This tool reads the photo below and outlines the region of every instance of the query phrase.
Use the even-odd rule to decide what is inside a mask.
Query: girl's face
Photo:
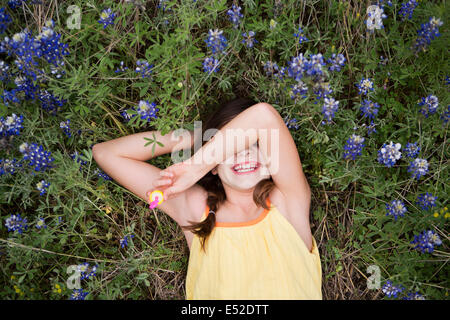
[[[269,178],[270,174],[265,164],[265,161],[258,147],[257,142],[248,149],[242,151],[229,158],[212,170],[212,174],[218,174],[223,184],[238,190],[247,190],[252,188],[261,180]]]

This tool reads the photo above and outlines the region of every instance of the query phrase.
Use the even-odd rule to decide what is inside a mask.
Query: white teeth
[[[257,167],[251,167],[250,168],[242,169],[238,169],[234,171],[241,172],[247,172],[252,171]]]

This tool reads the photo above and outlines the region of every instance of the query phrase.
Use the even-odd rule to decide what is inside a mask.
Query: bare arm
[[[176,140],[171,139],[173,131],[163,136],[159,131],[151,131],[133,134],[97,144],[93,148],[93,156],[98,165],[112,178],[121,185],[135,194],[148,203],[148,199],[147,192],[155,189],[152,183],[161,177],[160,173],[162,170],[153,165],[146,163],[145,161],[164,154],[185,149],[190,149],[193,144],[193,131],[186,131],[184,135]],[[167,214],[179,224],[186,224],[186,221],[191,218],[187,212],[186,193],[198,190],[199,186],[197,185],[160,204],[158,207]],[[163,144],[163,147],[157,144],[155,148],[155,152],[152,156],[152,145],[144,146],[148,141],[143,138],[153,139],[153,133],[157,141]]]

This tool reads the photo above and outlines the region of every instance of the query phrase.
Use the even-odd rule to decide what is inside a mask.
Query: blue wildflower
[[[361,112],[361,114],[364,118],[367,117],[370,119],[374,119],[378,112],[380,107],[381,106],[377,103],[367,99],[364,99],[363,103],[362,103],[360,108]]]
[[[428,165],[429,167],[428,160],[424,159],[417,158],[410,162],[407,172],[412,172],[412,178],[416,178],[418,180],[428,172]]]
[[[382,5],[372,5],[367,8],[367,13],[368,17],[365,21],[367,28],[367,29],[370,33],[374,33],[374,29],[380,29],[384,28],[383,21],[381,20],[387,18],[387,16],[384,12],[384,6]]]
[[[23,115],[17,116],[14,112],[12,115],[7,117],[6,120],[2,117],[0,119],[0,137],[5,137],[13,135],[20,135],[20,129],[23,129],[22,122],[23,124]]]
[[[81,172],[81,167],[86,164],[87,164],[87,161],[85,161],[81,159],[79,154],[78,151],[75,151],[69,156],[78,163],[80,163],[80,167],[79,168]]]
[[[338,109],[339,105],[339,101],[337,101],[333,98],[329,97],[325,97],[324,100],[324,104],[322,108],[322,113],[325,118],[321,123],[323,125],[327,123],[330,124],[335,115],[335,113]]]
[[[346,141],[346,146],[345,144],[344,148],[345,151],[343,155],[343,159],[348,160],[353,159],[351,160],[355,160],[357,156],[361,155],[362,153],[362,148],[366,145],[364,144],[365,138],[364,138],[358,135],[354,134]]]
[[[227,46],[227,40],[224,36],[223,34],[223,30],[215,29],[214,31],[210,29],[206,40],[204,40],[209,48],[211,48],[213,54],[220,53],[218,52],[223,52]]]
[[[306,69],[305,71],[308,76],[322,76],[323,74],[322,66],[325,66],[326,64],[322,55],[322,54],[318,53],[320,54],[310,54],[310,59],[309,59],[307,64],[306,65]]]
[[[427,119],[429,115],[432,114],[436,113],[438,106],[439,102],[437,97],[433,95],[428,95],[427,97],[423,97],[421,102],[417,105],[422,106],[423,106],[420,111]]]
[[[253,38],[255,35],[254,31],[249,31],[248,34],[248,36],[245,32],[241,35],[245,38],[240,42],[246,44],[247,47],[252,48],[253,48],[254,44],[259,42],[257,40]]]
[[[144,120],[151,121],[154,119],[158,118],[156,114],[159,110],[159,108],[156,108],[156,103],[152,101],[151,105],[147,100],[140,100],[140,101],[137,107],[133,106],[132,109],[136,111],[140,118]]]
[[[35,54],[39,57],[43,57],[47,62],[55,66],[64,65],[63,58],[64,55],[69,55],[68,46],[60,41],[61,35],[57,33],[53,30],[54,25],[54,21],[51,19],[46,21],[45,25],[41,33],[35,38],[35,42],[38,47]]]
[[[173,11],[172,10],[172,8],[167,8],[165,4],[168,0],[159,0],[159,2],[157,6],[158,9],[161,8],[163,9],[163,13],[165,13],[167,9],[167,12]],[[168,24],[168,21],[167,22]]]
[[[89,263],[86,262],[79,265],[77,265],[77,270],[80,274],[81,276],[80,278],[81,280],[86,279],[90,279],[90,278],[95,276],[98,266],[97,264],[91,267]]]
[[[25,142],[20,145],[19,150],[24,156],[24,160],[28,160],[30,166],[35,166],[35,171],[43,171],[48,168],[52,168],[51,164],[55,159],[51,156],[51,152],[44,151],[42,145],[38,146],[35,142],[30,145]]]
[[[71,135],[70,120],[71,119],[68,119],[65,121],[60,122],[60,128],[64,130],[63,131],[70,139]]]
[[[296,118],[290,119],[287,116],[283,119],[285,124],[288,128],[289,129],[296,129],[296,131],[299,127],[298,120]]]
[[[305,98],[307,97],[306,95],[308,92],[308,88],[306,84],[302,81],[300,79],[295,85],[291,85],[292,90],[290,92],[290,97],[291,99],[296,101],[301,98]]]
[[[38,218],[38,220],[36,224],[36,228],[38,229],[47,228],[47,224],[46,226],[45,221],[43,218]]]
[[[367,95],[370,91],[374,91],[373,83],[369,78],[365,79],[364,76],[361,81],[357,84],[356,85],[359,90],[359,94]]]
[[[83,289],[74,289],[72,294],[70,298],[70,300],[84,300],[87,295],[90,293],[88,292],[83,291]]]
[[[407,209],[403,201],[399,200],[392,200],[390,204],[386,204],[386,209],[387,211],[386,216],[390,216],[389,215],[393,216],[396,221],[399,216],[403,217],[405,215],[403,214],[407,212]]]
[[[229,19],[233,24],[233,28],[236,29],[239,27],[240,19],[243,18],[243,14],[241,12],[240,14],[241,7],[234,4],[233,4],[231,9],[228,10],[227,13],[229,15]]]
[[[333,93],[333,91],[330,86],[328,82],[324,82],[321,80],[322,81],[317,81],[314,85],[312,89],[315,96],[316,100],[324,99],[328,97],[329,97],[329,95]],[[317,101],[313,103],[317,104]]]
[[[11,75],[9,69],[10,71],[10,67],[5,61],[1,60],[0,60],[0,81],[7,83],[10,81]]]
[[[215,56],[205,57],[203,64],[204,72],[208,73],[216,72],[216,73],[220,70],[219,65],[219,60],[214,57]]]
[[[116,18],[116,14],[112,12],[111,8],[110,8],[103,10],[100,15],[100,19],[97,21],[102,24],[104,29],[109,25],[114,25],[114,19]]]
[[[28,100],[32,99],[34,100],[39,89],[39,85],[34,85],[32,80],[31,79],[23,77],[24,76],[17,76],[14,81],[17,86],[15,90],[16,90],[16,94],[17,93],[23,90],[25,99]]]
[[[417,144],[417,142],[415,143],[409,143],[409,141],[403,149],[403,153],[404,153],[406,157],[413,158],[417,156],[419,154],[420,148]]]
[[[377,157],[378,162],[383,164],[388,167],[392,167],[396,162],[398,160],[401,158],[401,154],[400,150],[401,148],[401,144],[396,142],[395,146],[392,141],[388,144],[383,144],[382,148],[378,151],[378,159]]]
[[[447,108],[447,110],[443,112],[440,116],[440,118],[443,122],[443,125],[447,124],[450,118],[450,105],[448,105]]]
[[[424,295],[422,295],[417,292],[409,292],[406,296],[401,299],[406,300],[426,300]]]
[[[427,192],[419,195],[416,202],[421,208],[422,210],[426,210],[431,209],[431,208],[436,206],[435,200],[436,202],[437,198],[438,197],[434,197],[431,193]]]
[[[306,41],[308,41],[308,37],[307,39],[304,35],[304,32],[300,26],[298,29],[298,32],[293,34],[294,36],[298,38],[299,44],[301,44]]]
[[[42,90],[39,94],[39,97],[38,97],[41,102],[41,106],[42,108],[50,113],[50,115],[56,116],[56,115],[60,110],[61,112],[61,107],[68,101],[65,99],[59,99],[51,93],[46,90]]]
[[[152,68],[154,67],[154,63],[150,65],[148,61],[144,60],[139,60],[136,62],[137,66],[135,69],[135,72],[141,74],[142,78],[150,78],[152,71],[153,73]]]
[[[434,250],[434,246],[438,246],[442,244],[442,242],[439,236],[432,230],[426,230],[421,233],[422,234],[416,235],[414,235],[414,240],[409,243],[416,245],[412,248],[418,250],[425,254],[425,252],[432,253]]]
[[[343,54],[337,54],[333,53],[331,57],[327,61],[328,64],[332,64],[328,68],[329,71],[340,71],[343,66],[345,66],[346,59]]]
[[[302,55],[304,54],[302,53],[301,53],[297,56],[292,58],[292,60],[288,62],[288,73],[289,77],[292,77],[295,81],[299,81],[303,78],[303,74],[307,69],[309,65],[308,59]]]
[[[22,163],[20,162],[16,162],[18,161],[14,158],[13,160],[7,159],[0,159],[0,176],[7,174],[11,174],[11,175],[15,173],[15,169],[22,167]]]
[[[7,218],[5,222],[5,226],[8,228],[8,232],[13,231],[18,231],[21,235],[24,230],[27,230],[28,227],[27,222],[27,218],[22,218],[20,214],[16,214],[18,215],[12,215],[8,218]]]
[[[46,193],[47,189],[50,185],[50,183],[45,181],[46,180],[42,180],[36,184],[36,186],[38,190],[39,192],[40,190],[40,194],[39,195],[41,196]]]
[[[367,126],[368,132],[367,130],[368,135],[373,134],[371,133],[375,133],[377,132],[375,126],[377,125],[375,125],[373,120],[370,120],[370,124]]]
[[[382,287],[382,292],[387,296],[390,298],[392,297],[397,298],[398,294],[402,292],[405,288],[403,286],[399,285],[393,285],[393,284],[389,279]]]
[[[124,72],[129,69],[127,68],[129,67],[124,66],[124,61],[121,61],[120,63],[120,67],[115,70],[115,73]]]
[[[439,27],[444,23],[439,19],[434,18],[436,17],[431,17],[428,23],[425,24],[421,24],[421,28],[417,32],[418,36],[413,46],[413,50],[417,56],[419,51],[426,51],[427,46],[432,42],[430,41],[440,36]]]
[[[134,238],[134,235],[127,235],[122,239],[120,239],[120,244],[122,249],[123,248],[126,246],[128,246],[128,241],[132,238]]]
[[[112,178],[108,176],[108,175],[98,168],[94,171],[94,174],[98,174],[97,175],[105,180],[110,181],[112,181]]]
[[[4,8],[0,8],[0,34],[4,33],[8,27],[8,26],[12,21],[11,16],[9,15],[5,12],[5,8],[3,7]]]
[[[407,19],[411,20],[412,18],[413,13],[418,4],[417,1],[413,0],[409,0],[408,2],[402,3],[402,5],[399,11],[399,15],[401,15],[403,21]]]

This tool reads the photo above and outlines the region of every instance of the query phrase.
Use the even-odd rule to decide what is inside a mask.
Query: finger
[[[164,185],[171,184],[172,180],[170,179],[160,179],[155,181],[154,180],[153,184],[156,188],[157,187]]]

